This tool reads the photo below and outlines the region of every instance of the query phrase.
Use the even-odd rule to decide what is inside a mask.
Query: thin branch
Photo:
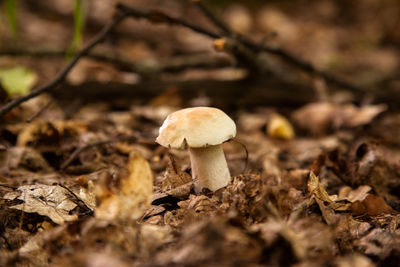
[[[204,13],[206,17],[226,35],[230,36],[232,33],[232,32],[227,24],[222,20],[218,18],[219,17],[215,15],[213,11],[208,8],[201,0],[192,0],[193,3]]]
[[[226,36],[220,35],[204,28],[193,24],[181,19],[172,17],[159,11],[141,11],[119,3],[116,8],[122,12],[116,15],[112,21],[103,27],[103,28],[91,42],[90,42],[78,53],[74,57],[53,80],[43,86],[38,88],[23,96],[12,100],[0,108],[0,118],[14,108],[27,101],[45,92],[51,91],[64,81],[66,77],[71,70],[82,57],[87,55],[96,45],[104,40],[107,34],[111,31],[122,21],[127,17],[141,18],[156,23],[166,23],[172,25],[182,26],[204,35],[208,36],[214,39],[218,39]],[[288,51],[259,44],[245,38],[239,35],[235,35],[235,39],[238,43],[251,49],[255,52],[264,52],[276,55],[300,69],[307,72],[321,76],[329,82],[353,91],[365,91],[361,88],[350,84],[337,78],[326,72],[317,69],[309,63],[301,60],[292,55]],[[204,9],[206,15],[211,19],[213,16]],[[213,20],[221,29],[221,24],[214,19]],[[222,26],[226,32],[227,27]]]
[[[172,17],[160,11],[152,10],[148,11],[138,10],[136,9],[121,3],[117,3],[117,8],[122,11],[129,16],[139,19],[145,19],[150,21],[154,23],[164,23],[172,25],[183,26],[197,32],[215,39],[221,38],[222,36],[218,34],[212,32],[208,30],[181,19]]]
[[[94,212],[91,208],[88,207],[84,201],[80,198],[69,188],[63,184],[62,183],[58,183],[59,186],[65,189],[75,198],[77,202],[73,201],[76,205],[77,205],[82,209],[87,211],[82,215],[88,215],[93,216]]]
[[[335,77],[331,74],[321,70],[319,70],[309,63],[298,58],[283,49],[271,47],[266,45],[256,43],[244,37],[237,34],[235,40],[250,48],[255,52],[264,52],[278,56],[287,62],[300,69],[306,72],[320,76],[328,82],[355,92],[362,92],[366,90]],[[155,23],[164,23],[172,25],[183,26],[201,34],[205,35],[214,39],[218,39],[230,36],[225,36],[217,34],[211,31],[181,19],[172,17],[160,11],[146,11],[138,10],[120,3],[116,5],[118,9],[124,11],[128,16],[140,19],[146,19]]]
[[[71,70],[82,57],[88,54],[88,52],[105,39],[106,35],[111,31],[122,21],[128,16],[124,12],[116,15],[112,21],[106,25],[104,27],[81,51],[76,54],[73,58],[53,80],[43,86],[38,88],[23,96],[14,99],[9,102],[0,108],[0,118],[10,111],[14,108],[27,101],[41,94],[52,90],[56,88],[59,84],[63,82],[68,74]]]
[[[138,135],[134,134],[135,135],[118,137],[113,139],[103,140],[91,143],[77,148],[61,166],[61,170],[65,170],[76,158],[79,154],[88,149],[93,147],[100,146],[117,142],[129,141],[136,140],[138,139]]]
[[[307,62],[297,58],[290,53],[282,49],[278,48],[274,48],[269,46],[256,44],[248,40],[244,41],[244,44],[260,52],[265,52],[276,55],[280,57],[287,62],[300,69],[311,74],[315,74],[323,78],[328,82],[337,86],[356,92],[364,92],[367,91],[363,88],[356,86],[338,78],[327,72],[318,69],[311,64]]]
[[[265,52],[273,54],[279,56],[286,61],[291,64],[303,70],[312,74],[315,74],[323,78],[327,81],[338,86],[349,89],[353,91],[365,91],[358,87],[341,80],[335,77],[330,74],[323,71],[317,69],[313,65],[298,58],[291,54],[287,51],[277,48],[275,48],[262,44],[255,43],[252,41],[239,34],[233,34],[225,23],[216,16],[213,13],[201,0],[193,0],[193,1],[211,21],[218,27],[227,35],[233,37],[235,36],[242,43],[258,52]]]

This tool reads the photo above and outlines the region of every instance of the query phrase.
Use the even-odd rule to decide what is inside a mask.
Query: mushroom
[[[216,108],[208,107],[197,107],[183,109],[170,114],[159,129],[159,135],[155,141],[164,147],[182,149],[188,147],[190,155],[192,174],[196,192],[201,192],[203,188],[207,188],[213,192],[227,185],[231,178],[223,150],[221,144],[226,141],[232,138],[236,135],[236,126],[233,120],[222,111]]]

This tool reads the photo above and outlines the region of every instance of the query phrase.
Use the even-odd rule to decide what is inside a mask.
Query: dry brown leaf
[[[146,218],[147,218],[158,215],[166,211],[166,210],[167,209],[162,206],[157,205],[156,207],[156,205],[152,205],[149,209],[145,210],[147,211],[145,212],[143,217]]]
[[[174,189],[192,182],[192,178],[191,177],[188,173],[181,170],[181,168],[172,155],[170,155],[168,165],[166,170],[164,174],[164,178],[162,186],[163,191]]]
[[[135,220],[142,216],[146,209],[149,207],[152,200],[153,190],[153,175],[149,163],[137,152],[131,153],[128,165],[128,175],[121,177],[114,187],[106,187],[111,185],[97,184],[95,190],[97,199],[100,201],[95,213],[97,218],[108,220]]]
[[[94,185],[93,181],[89,180],[87,184],[87,188],[81,187],[80,186],[79,196],[80,200],[82,200],[88,208],[92,210],[92,211],[95,210],[96,206],[96,198],[94,190]]]
[[[354,127],[364,125],[369,123],[379,114],[386,110],[387,106],[383,104],[379,105],[368,105],[360,107],[350,104],[339,105],[327,102],[317,102],[308,104],[293,113],[293,120],[302,128],[309,131],[314,134],[319,135],[326,133],[330,127],[338,128],[347,127]]]
[[[35,121],[28,124],[23,127],[18,136],[17,143],[18,146],[25,146],[39,138],[44,140],[49,138],[50,140],[57,139],[66,132],[70,135],[78,134],[83,133],[87,131],[86,124],[80,121]]]
[[[322,214],[322,216],[325,221],[328,225],[334,225],[338,223],[340,219],[340,215],[334,213],[336,211],[329,206],[325,205],[323,201],[322,202],[319,198],[315,198],[316,201]]]
[[[192,210],[198,213],[203,212],[210,212],[216,209],[215,204],[216,203],[213,203],[211,199],[204,195],[194,196],[196,195],[190,195],[188,202],[187,210]]]
[[[387,109],[387,106],[383,104],[377,105],[368,105],[360,107],[355,106],[350,104],[345,104],[347,105],[337,106],[336,109],[335,115],[333,118],[333,124],[335,128],[346,127],[354,127],[367,124],[371,122],[377,115],[383,112]]]
[[[188,197],[192,188],[193,188],[193,184],[191,176],[186,172],[181,170],[181,168],[172,155],[169,155],[169,159],[170,159],[168,163],[167,168],[164,174],[164,178],[162,184],[162,190],[166,192],[169,195],[177,198],[182,200]]]
[[[361,201],[366,197],[368,192],[372,189],[370,186],[366,185],[363,185],[353,190],[351,187],[347,186],[342,187],[339,192],[338,199],[346,199],[352,203],[358,200]]]
[[[191,182],[188,183],[180,186],[179,186],[170,190],[166,191],[167,194],[179,199],[184,200],[182,199],[187,199],[191,191],[194,187],[193,183]]]
[[[319,179],[315,174],[311,171],[309,175],[309,179],[307,184],[308,190],[309,192],[319,199],[325,202],[332,203],[333,203],[333,201],[328,194],[323,186],[320,184]]]
[[[325,102],[318,102],[316,103],[311,103],[304,106],[294,112],[292,116],[295,123],[302,128],[307,130],[314,134],[319,135],[325,133],[330,125],[334,111],[335,110],[333,105],[329,103]]]
[[[73,221],[77,219],[77,214],[71,215],[68,213],[73,210],[77,206],[74,202],[70,200],[70,192],[66,189],[58,185],[52,186],[41,184],[22,186],[16,190],[20,192],[12,192],[7,194],[2,198],[9,200],[16,200],[14,199],[22,200],[24,203],[12,206],[10,207],[30,213],[37,213],[41,215],[49,217],[54,222],[61,225],[67,221]]]
[[[351,210],[353,214],[354,215],[363,215],[368,214],[366,215],[374,216],[382,214],[390,214],[394,212],[394,210],[387,204],[383,198],[370,194],[368,194],[364,200],[360,201],[358,200],[351,204]]]

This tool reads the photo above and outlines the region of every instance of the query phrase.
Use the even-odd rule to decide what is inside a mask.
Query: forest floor
[[[257,9],[258,1],[248,5],[229,4],[221,16],[234,31],[247,33],[256,42],[263,40],[309,62],[313,65],[366,90],[361,91],[331,83],[316,73],[292,66],[276,55],[257,58],[227,47],[229,38],[224,39],[224,54],[218,53],[218,42],[178,26],[153,25],[145,21],[125,21],[106,42],[91,52],[109,56],[114,50],[121,54],[112,61],[94,57],[82,58],[57,91],[38,96],[8,112],[0,121],[0,266],[300,266],[398,266],[400,259],[400,163],[399,57],[400,37],[398,27],[400,4],[395,1],[356,1],[352,4],[330,1],[308,1],[313,14],[298,1],[291,5],[274,2]],[[167,149],[154,142],[160,127],[168,114],[186,107],[203,105],[221,107],[237,124],[237,136],[223,145],[232,178],[227,186],[214,192],[207,190],[195,194],[188,150]],[[21,23],[20,43],[37,47],[45,41],[56,47],[64,47],[68,40],[42,33],[45,27],[60,33],[69,27],[66,6],[39,1],[35,9],[29,0],[20,9],[21,16],[32,18],[31,24]],[[65,65],[65,59],[46,46],[45,56],[26,55],[26,45],[13,48],[7,43],[0,50],[0,66],[4,68],[20,65],[34,69],[38,85],[46,85]],[[209,25],[196,9],[180,2],[136,1],[139,8],[157,7],[176,17],[191,18],[201,25]],[[91,7],[87,17],[88,29],[85,34],[91,38],[114,14],[114,1],[109,0]],[[9,100],[3,87],[0,108]],[[266,67],[267,71],[254,71],[255,67]],[[50,12],[58,17],[39,17]]]

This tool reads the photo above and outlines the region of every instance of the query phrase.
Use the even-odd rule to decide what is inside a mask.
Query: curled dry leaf
[[[333,201],[328,194],[324,187],[320,184],[318,176],[317,176],[312,172],[310,172],[307,187],[309,192],[315,196],[317,198],[325,202],[332,203],[333,203]]]
[[[346,211],[350,209],[350,203],[348,201],[338,200],[337,199],[336,195],[331,197],[323,186],[319,181],[319,178],[312,172],[310,172],[308,183],[307,182],[308,191],[316,197],[317,203],[320,207],[323,214],[328,215],[328,213],[334,215],[333,211]],[[328,204],[329,209],[325,207],[324,202]],[[325,216],[326,218],[327,220],[327,216]]]
[[[77,219],[77,214],[71,215],[69,214],[77,205],[70,199],[71,195],[68,190],[58,185],[52,186],[40,184],[30,185],[22,186],[17,189],[18,192],[13,192],[6,194],[3,198],[7,200],[14,200],[18,199],[24,202],[10,207],[12,208],[24,211],[30,213],[37,213],[41,215],[49,217],[54,223],[61,224],[65,223],[67,221],[73,221]]]
[[[346,199],[352,203],[356,201],[362,201],[366,197],[368,192],[372,189],[370,186],[366,185],[363,185],[353,190],[352,189],[351,187],[347,186],[342,187],[339,192],[338,199]]]
[[[122,175],[115,184],[107,183],[109,184],[102,183],[98,184],[95,190],[97,198],[99,202],[95,213],[97,218],[107,220],[114,220],[114,219],[122,221],[127,220],[135,220],[142,216],[146,209],[149,207],[152,200],[153,190],[153,175],[149,163],[137,152],[132,152],[128,164],[128,175]]]

